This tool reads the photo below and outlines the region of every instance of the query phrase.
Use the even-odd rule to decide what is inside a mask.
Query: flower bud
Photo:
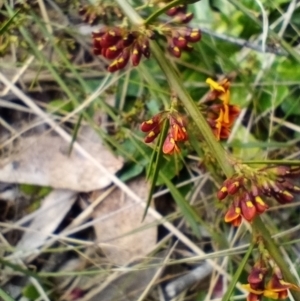
[[[242,199],[240,203],[241,204],[242,216],[248,221],[252,221],[256,214],[256,208],[253,203],[249,194],[250,193],[245,192],[243,195]]]
[[[174,56],[178,58],[180,58],[181,54],[181,51],[179,47],[172,45],[171,44],[168,48],[169,52]]]
[[[221,187],[217,193],[217,197],[220,201],[224,199],[228,194],[227,188],[228,187],[224,186],[222,187]]]
[[[192,29],[188,32],[186,33],[185,37],[187,41],[193,43],[197,42],[201,40],[201,31],[199,29],[193,28],[195,29]]]
[[[141,59],[142,53],[140,45],[137,43],[135,43],[132,51],[131,57],[132,65],[135,66],[139,65]]]

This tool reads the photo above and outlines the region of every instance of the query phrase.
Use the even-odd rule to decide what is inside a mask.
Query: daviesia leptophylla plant
[[[240,113],[240,107],[232,103],[230,88],[231,80],[226,76],[219,80],[208,78],[206,82],[210,89],[201,103],[197,104],[189,97],[185,97],[186,88],[182,84],[179,72],[168,62],[164,62],[164,54],[180,58],[183,52],[193,51],[193,44],[201,40],[201,30],[187,25],[193,19],[193,14],[188,11],[188,5],[184,2],[171,6],[172,2],[166,1],[153,0],[139,8],[138,14],[147,6],[148,12],[154,9],[158,10],[141,20],[142,13],[130,19],[130,13],[123,10],[125,17],[122,22],[117,20],[118,11],[113,10],[111,6],[107,5],[108,14],[103,11],[103,7],[93,11],[91,7],[82,9],[81,14],[86,22],[93,24],[102,16],[113,14],[112,22],[105,22],[105,26],[93,31],[93,53],[106,59],[108,72],[115,72],[130,66],[135,67],[139,65],[144,58],[148,59],[152,55],[159,65],[170,85],[169,90],[175,95],[176,101],[171,98],[169,107],[166,103],[164,109],[141,123],[140,130],[145,133],[144,143],[152,143],[161,138],[159,145],[161,149],[154,148],[155,152],[161,152],[167,155],[178,154],[183,146],[189,143],[189,136],[194,138],[192,143],[205,141],[211,155],[222,169],[227,178],[223,183],[217,193],[217,198],[221,201],[229,203],[225,216],[225,221],[234,226],[239,226],[244,219],[255,230],[253,236],[255,241],[258,232],[263,238],[258,242],[259,259],[255,263],[248,277],[248,283],[243,287],[249,292],[248,301],[259,301],[263,297],[278,299],[286,298],[288,290],[299,291],[299,287],[292,283],[293,277],[283,277],[283,273],[289,274],[280,263],[278,251],[268,244],[264,244],[265,237],[271,240],[269,232],[256,228],[255,222],[260,221],[260,216],[271,206],[271,202],[266,198],[273,198],[282,205],[293,201],[296,193],[300,193],[300,188],[293,183],[293,178],[300,176],[300,168],[282,165],[260,168],[252,168],[245,164],[239,163],[233,156],[228,154],[218,142],[228,139],[233,125]],[[180,102],[180,111],[177,105],[177,97]],[[116,1],[122,8],[124,2]],[[161,156],[156,156],[158,163]],[[289,278],[289,282],[284,280]]]

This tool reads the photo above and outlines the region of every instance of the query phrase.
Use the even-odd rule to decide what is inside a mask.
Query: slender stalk
[[[186,110],[192,118],[196,125],[198,129],[201,133],[207,144],[212,154],[216,159],[227,177],[231,177],[234,171],[227,154],[223,148],[220,143],[218,143],[212,132],[212,131],[204,117],[199,110],[196,103],[193,100],[185,88],[182,84],[182,81],[175,72],[174,68],[166,60],[164,54],[157,43],[155,41],[151,41],[150,44],[151,48],[151,52],[159,64],[161,68],[165,74],[170,86],[172,90],[178,97],[180,99]]]
[[[157,10],[146,19],[144,23],[146,25],[151,23],[156,19],[162,14],[169,9],[173,7],[183,3],[185,1],[183,0],[175,0],[171,2],[166,4],[165,6]]]

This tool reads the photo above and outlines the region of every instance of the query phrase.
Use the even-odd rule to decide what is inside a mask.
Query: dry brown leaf
[[[82,157],[74,148],[70,156],[68,155],[69,143],[65,142],[61,137],[43,133],[41,136],[35,135],[28,137],[20,138],[18,146],[13,148],[14,153],[5,158],[0,158],[0,181],[11,183],[24,183],[45,186],[49,186],[58,189],[68,189],[77,191],[86,192],[106,187],[111,183],[106,174],[104,174],[87,159]],[[123,165],[122,160],[114,156],[101,142],[98,138],[93,137],[93,139],[85,139],[80,142],[83,148],[87,150],[95,159],[112,173],[117,172]]]
[[[99,221],[94,224],[97,240],[103,251],[109,260],[114,264],[123,265],[134,259],[145,257],[152,249],[156,242],[157,236],[157,229],[155,225],[149,225],[156,221],[152,216],[148,214],[142,223],[142,219],[144,211],[143,207],[137,204],[119,189],[116,189],[96,208],[93,214],[93,218]],[[145,179],[139,178],[129,182],[128,187],[132,190],[142,199],[146,198],[148,191]]]
[[[42,246],[49,237],[57,228],[71,208],[74,203],[76,199],[77,194],[73,191],[67,190],[52,190],[43,200],[40,208],[39,209],[39,214],[35,216],[31,223],[27,228],[28,229],[24,234],[21,239],[18,243],[16,247],[17,252],[22,252],[31,251],[38,247]]]

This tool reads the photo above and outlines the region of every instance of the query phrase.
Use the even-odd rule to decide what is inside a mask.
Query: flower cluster
[[[188,138],[187,132],[185,127],[185,123],[183,119],[177,111],[173,110],[171,111],[166,111],[159,113],[148,120],[143,122],[141,125],[141,131],[148,133],[144,140],[147,144],[148,143],[152,142],[160,133],[163,127],[165,121],[168,121],[168,125],[169,127],[168,132],[163,145],[163,153],[168,154],[179,153],[180,151],[177,143],[180,142],[186,141]]]
[[[235,105],[230,104],[230,93],[229,86],[230,88],[230,83],[228,79],[224,79],[219,83],[209,78],[205,81],[210,87],[210,92],[207,97],[206,102],[208,104],[206,109],[207,119],[208,124],[210,125],[217,140],[223,139],[227,139],[229,137],[231,128],[234,122],[238,116],[240,111],[239,107]],[[210,104],[213,100],[214,104]],[[220,103],[216,103],[217,100]]]
[[[193,48],[192,43],[194,43],[200,41],[201,37],[201,33],[199,29],[187,27],[180,27],[178,28],[170,28],[167,30],[165,30],[165,35],[167,39],[168,43],[168,49],[171,54],[175,57],[179,58],[181,55],[183,50],[184,51],[191,51]]]
[[[230,223],[235,226],[239,226],[243,218],[250,222],[258,215],[264,212],[269,206],[263,201],[262,196],[271,197],[275,198],[278,202],[282,204],[291,202],[294,198],[293,193],[300,193],[300,188],[294,185],[290,180],[292,178],[299,175],[300,171],[299,168],[292,168],[288,166],[269,167],[257,170],[248,169],[244,166],[239,173],[228,179],[224,182],[217,194],[218,199],[222,200],[229,195],[233,195],[234,199],[225,216],[225,221]]]
[[[180,4],[182,5],[175,6],[167,10],[166,13],[168,16],[172,17],[176,16],[178,19],[179,20],[183,20],[182,23],[188,23],[193,17],[193,13],[189,13],[187,12],[188,6],[187,4]]]
[[[269,281],[266,281],[268,269],[264,264],[258,262],[252,269],[248,277],[248,284],[242,286],[249,292],[248,298],[247,296],[247,301],[259,301],[264,296],[268,298],[275,299],[283,299],[287,298],[289,289],[300,291],[299,287],[293,284],[284,281],[281,274],[280,270],[276,267],[272,270],[272,274],[269,278]]]
[[[150,54],[149,41],[149,37],[145,34],[138,31],[129,31],[126,29],[118,27],[108,28],[110,27],[106,27],[98,31],[93,32],[93,46],[94,54],[103,56],[108,59],[113,60],[111,64],[107,67],[108,71],[113,72],[124,68],[127,64],[130,58],[133,66],[137,66],[140,62],[142,55],[149,59]]]
[[[79,15],[81,15],[83,22],[85,22],[91,25],[93,25],[97,23],[97,22],[101,20],[106,24],[110,21],[115,17],[119,19],[123,17],[122,11],[116,6],[109,3],[105,3],[107,4],[99,4],[95,5],[91,4],[80,6],[79,11]]]
[[[173,7],[167,10],[166,14],[172,18],[171,20],[156,29],[158,33],[166,37],[168,46],[168,52],[175,57],[179,58],[183,51],[190,51],[194,49],[192,44],[201,40],[201,31],[196,28],[192,28],[182,24],[186,24],[191,21],[193,17],[193,13],[187,12],[188,6],[187,4],[182,4]],[[166,5],[163,2],[162,5]]]
[[[110,60],[113,60],[107,69],[110,73],[124,68],[131,58],[132,66],[138,66],[143,55],[148,59],[150,55],[149,39],[154,39],[154,35],[157,37],[162,36],[167,39],[168,51],[174,56],[179,58],[183,51],[191,51],[193,48],[193,43],[198,42],[201,38],[201,33],[199,29],[189,27],[185,25],[193,18],[193,14],[187,12],[187,5],[183,4],[171,8],[165,13],[173,19],[163,24],[156,22],[140,28],[129,29],[119,26],[115,26],[105,27],[98,31],[92,32],[93,44],[93,50],[95,55],[100,55]],[[101,19],[106,25],[113,17],[122,18],[121,10],[109,3],[104,5],[87,5],[83,6],[79,9],[79,13],[84,21],[92,25]]]

